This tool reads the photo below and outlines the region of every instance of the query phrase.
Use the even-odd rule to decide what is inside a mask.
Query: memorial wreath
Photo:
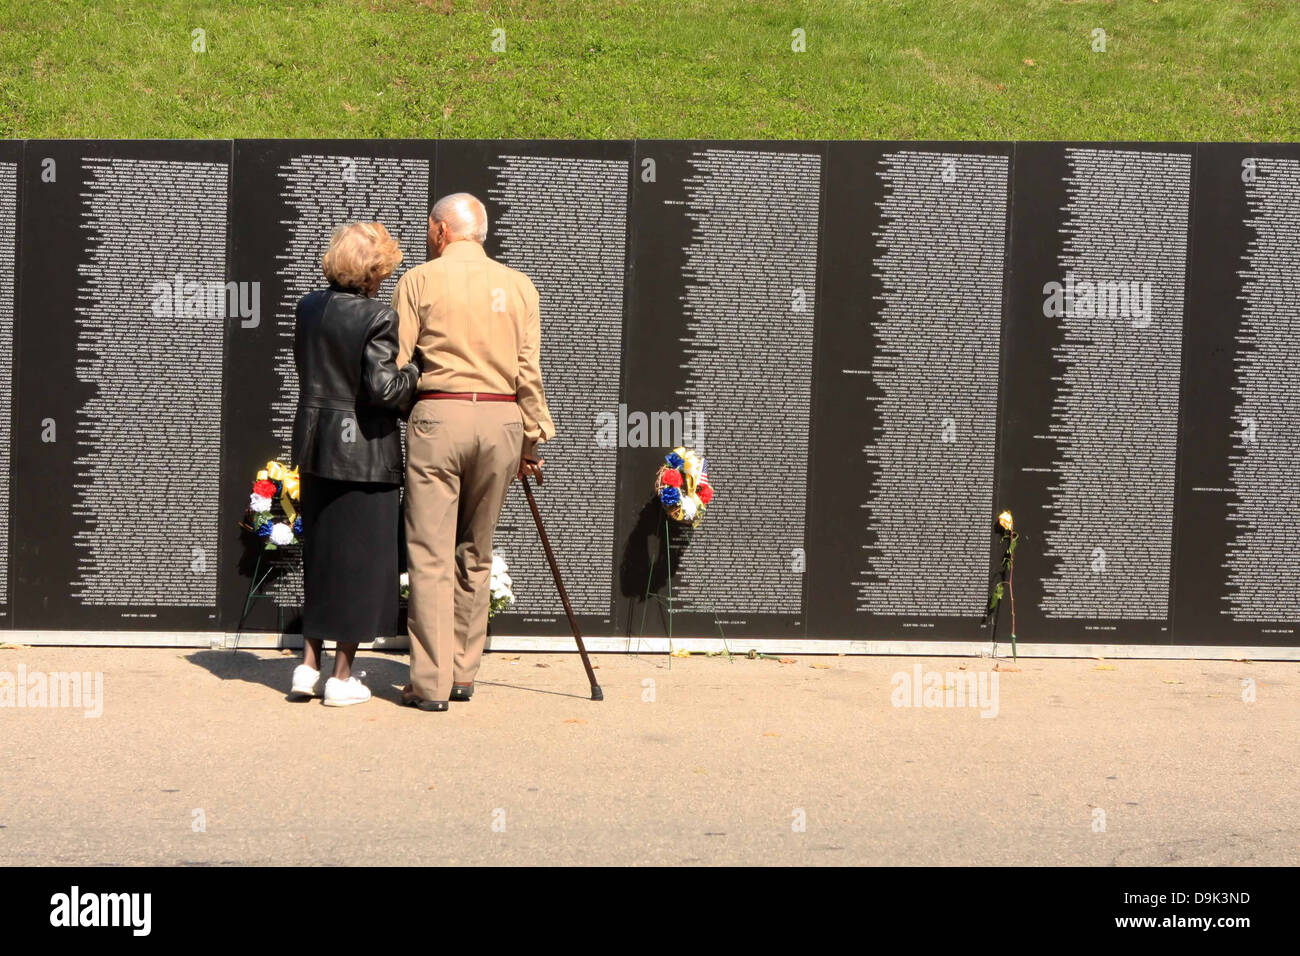
[[[269,461],[264,469],[259,471],[253,484],[248,506],[241,527],[263,541],[267,550],[300,544],[303,531],[302,519],[297,511],[300,483],[298,470],[289,468],[277,461]]]
[[[707,473],[707,460],[688,448],[678,447],[665,457],[665,464],[659,468],[655,478],[655,491],[668,517],[675,521],[697,527],[702,523],[706,510],[713,498],[714,490]]]

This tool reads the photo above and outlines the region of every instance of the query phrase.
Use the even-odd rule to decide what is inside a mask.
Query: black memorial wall
[[[232,631],[239,625],[258,552],[238,528],[254,473],[270,459],[287,460],[297,381],[292,359],[293,303],[320,281],[319,256],[334,224],[380,219],[402,242],[405,268],[426,259],[426,210],[439,195],[469,190],[488,204],[488,253],[531,275],[542,295],[544,376],[557,426],[539,499],[584,633],[692,636],[987,641],[982,617],[998,555],[993,515],[1010,507],[1022,533],[1014,584],[1021,642],[1295,645],[1300,613],[1300,496],[1294,489],[1300,430],[1300,145],[1198,144],[603,141],[235,141],[211,142],[0,142],[0,628],[74,631]],[[496,542],[510,564],[518,604],[493,625],[497,634],[566,635],[567,625],[521,492],[509,495]],[[679,443],[703,449],[718,495],[700,529],[666,526],[651,487],[661,457]],[[294,630],[302,588],[289,550],[244,627]]]

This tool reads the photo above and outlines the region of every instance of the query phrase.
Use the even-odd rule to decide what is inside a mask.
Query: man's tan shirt
[[[448,244],[440,257],[409,269],[398,282],[392,303],[399,316],[399,368],[414,357],[421,370],[419,391],[478,392],[516,394],[524,424],[524,456],[536,457],[536,444],[556,434],[544,392],[540,364],[540,321],[538,292],[529,277],[488,257],[479,244],[462,239]]]

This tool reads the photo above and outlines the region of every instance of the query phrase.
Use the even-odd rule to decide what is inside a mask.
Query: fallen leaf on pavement
[[[1094,668],[1094,670],[1101,671],[1113,671],[1117,669],[1114,665],[1100,664]]]
[[[830,669],[830,665],[817,663],[813,663],[809,665],[811,668],[822,669]]]

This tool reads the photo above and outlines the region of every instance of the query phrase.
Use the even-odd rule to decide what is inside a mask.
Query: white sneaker
[[[326,681],[324,693],[324,706],[340,707],[363,703],[371,699],[372,693],[360,680],[358,676],[353,676],[345,681],[332,677]],[[360,677],[366,676],[361,672]]]
[[[299,664],[293,672],[291,695],[302,697],[313,697],[318,695],[318,687],[320,679],[320,671],[303,664]]]

